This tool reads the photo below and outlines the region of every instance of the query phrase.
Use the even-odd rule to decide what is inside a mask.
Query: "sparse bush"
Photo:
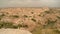
[[[28,28],[28,25],[22,24],[18,24],[18,28],[22,27],[27,28]]]
[[[0,23],[0,30],[3,26],[3,23]]]
[[[18,25],[14,25],[10,28],[17,29],[18,29]]]
[[[54,28],[54,24],[57,22],[55,21],[48,20],[47,23],[48,24],[43,27],[48,28]]]
[[[36,19],[32,18],[31,20],[35,22],[36,22]]]
[[[41,14],[37,15],[40,16],[41,16]]]
[[[57,17],[59,20],[60,18],[59,16],[58,16]]]
[[[14,23],[4,22],[0,22],[1,27],[0,25],[0,27],[3,28],[11,28],[13,24]]]
[[[44,11],[45,14],[54,14],[54,11],[50,10],[48,11]]]
[[[9,22],[0,22],[0,30],[2,28],[6,28],[4,29],[8,28],[19,29],[17,28],[23,27],[28,28],[28,26],[24,24],[12,25],[15,23]]]
[[[51,12],[49,11],[45,11],[45,13],[49,14]]]
[[[22,24],[18,24],[18,28],[22,27]]]
[[[29,16],[25,15],[23,17],[27,18]]]
[[[3,12],[0,16],[5,16],[5,14]]]
[[[0,28],[12,28],[17,29],[19,27],[16,25],[12,25],[15,23],[7,22],[0,22]]]
[[[31,12],[32,15],[34,12]]]
[[[14,18],[19,18],[19,16],[17,15],[13,15]]]
[[[22,26],[28,28],[28,25],[24,25]]]
[[[0,20],[6,15],[2,13],[0,16]]]
[[[57,33],[60,34],[60,31],[56,29],[56,30],[53,31]]]

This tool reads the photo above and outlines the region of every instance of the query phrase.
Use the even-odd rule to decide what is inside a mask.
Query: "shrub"
[[[36,22],[36,21],[33,17],[31,20],[35,22]]]
[[[19,29],[17,28],[23,27],[27,28],[28,26],[24,24],[20,24],[14,25],[14,23],[10,22],[0,22],[0,30],[2,28],[6,28],[4,29],[8,28]]]
[[[19,18],[19,16],[17,15],[13,15],[14,18]]]
[[[22,27],[22,24],[18,24],[18,28]]]
[[[56,30],[53,31],[57,33],[60,34],[60,31],[56,29]]]
[[[49,11],[45,11],[45,13],[51,13]]]
[[[22,26],[28,28],[28,25],[24,25]]]
[[[59,16],[58,16],[57,17],[59,20],[60,18]]]
[[[32,15],[34,12],[31,12]]]
[[[12,28],[17,29],[19,27],[16,25],[12,25],[15,23],[7,22],[0,22],[0,28]]]
[[[55,23],[57,22],[55,21],[48,20],[47,23],[48,24],[43,27],[48,28],[53,28]]]
[[[23,17],[27,18],[29,16],[25,15]]]
[[[0,17],[0,21],[5,15],[5,14],[1,14]]]

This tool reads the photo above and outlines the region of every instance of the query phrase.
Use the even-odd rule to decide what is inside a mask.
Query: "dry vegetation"
[[[30,31],[34,34],[60,34],[60,9],[58,8],[1,8],[0,11],[0,28],[12,28],[16,29],[14,28],[18,29],[23,28]]]

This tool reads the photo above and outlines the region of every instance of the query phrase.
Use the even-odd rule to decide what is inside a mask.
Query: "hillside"
[[[0,8],[0,29],[5,28],[9,28],[18,29],[22,28],[30,31],[34,34],[49,34],[47,33],[51,34],[60,34],[60,8],[50,8],[44,7],[46,8]],[[52,32],[53,32],[54,33],[52,33]]]

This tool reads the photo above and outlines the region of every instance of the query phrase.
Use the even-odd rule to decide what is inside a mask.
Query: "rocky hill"
[[[52,29],[60,32],[60,9],[58,8],[0,8],[0,28],[11,28],[18,29],[22,28],[30,31],[36,34],[35,32],[39,31],[36,29],[41,29],[41,30],[49,32],[48,31],[48,29]],[[43,30],[46,29],[47,29],[47,30]]]

